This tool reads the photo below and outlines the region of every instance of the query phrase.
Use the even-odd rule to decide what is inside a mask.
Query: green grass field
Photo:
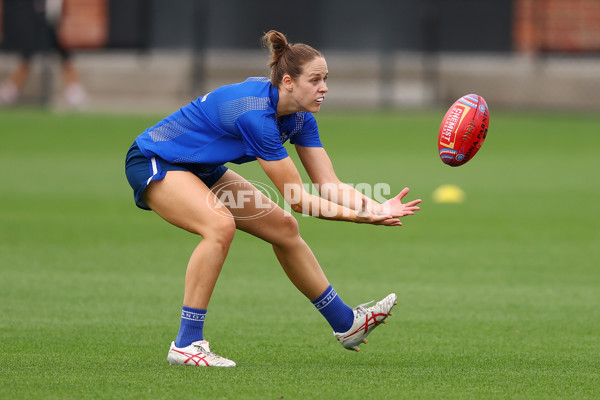
[[[344,301],[352,306],[396,292],[400,301],[389,323],[375,331],[360,353],[345,351],[333,338],[328,324],[286,278],[268,245],[241,232],[237,235],[209,308],[205,334],[214,351],[238,362],[236,369],[170,367],[166,362],[167,347],[177,334],[186,262],[198,239],[135,207],[123,171],[125,153],[136,135],[163,115],[128,116],[120,115],[53,114],[35,110],[4,110],[0,112],[0,348],[0,399],[138,399],[142,398],[275,399],[597,399],[600,395],[600,156],[600,116],[492,113],[490,132],[482,150],[467,165],[452,169],[438,160],[436,138],[442,112],[349,114],[325,111],[318,115],[322,138],[341,179],[351,183],[389,183],[395,193],[409,185],[411,198],[423,197],[422,210],[415,216],[406,217],[402,228],[387,228],[325,221],[299,216],[301,231]],[[431,200],[434,189],[449,182],[464,189],[467,201],[460,204],[436,204]],[[249,179],[268,182],[256,163],[233,168]]]

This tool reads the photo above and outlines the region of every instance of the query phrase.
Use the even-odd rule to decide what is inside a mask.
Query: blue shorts
[[[186,171],[191,172],[204,182],[209,189],[221,178],[228,168],[222,165],[184,164],[172,164],[158,157],[147,158],[141,151],[135,141],[127,153],[125,168],[127,178],[134,192],[134,196],[135,202],[138,207],[146,210],[151,210],[141,199],[144,192],[150,182],[163,179],[168,171]]]

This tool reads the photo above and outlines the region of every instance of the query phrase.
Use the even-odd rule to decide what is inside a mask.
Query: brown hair
[[[279,86],[285,74],[290,75],[294,80],[302,74],[304,65],[318,57],[324,57],[319,51],[308,45],[300,43],[294,44],[289,44],[284,34],[274,30],[271,30],[262,36],[262,43],[265,48],[269,49],[271,56],[269,64],[271,71],[271,83],[275,86]]]

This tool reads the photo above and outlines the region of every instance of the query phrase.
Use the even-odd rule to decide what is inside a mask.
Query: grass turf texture
[[[490,134],[478,155],[465,166],[450,169],[437,158],[436,138],[442,111],[411,114],[343,114],[324,112],[318,115],[323,140],[343,181],[390,184],[394,193],[409,185],[411,198],[423,197],[422,212],[405,218],[402,228],[387,228],[325,221],[299,216],[301,231],[343,299],[352,306],[396,291],[400,302],[388,324],[375,331],[360,353],[345,351],[335,341],[326,322],[288,281],[267,244],[238,232],[209,308],[205,333],[215,351],[238,362],[235,369],[200,369],[168,366],[165,359],[169,344],[177,335],[185,265],[199,238],[166,224],[155,215],[135,208],[123,171],[125,152],[136,135],[162,116],[57,115],[33,110],[0,111],[2,184],[0,200],[0,399],[129,398],[304,399],[308,398],[481,399],[597,399],[600,382],[600,258],[598,160],[600,118],[591,116],[492,113]],[[446,182],[460,186],[468,196],[462,204],[436,204],[431,201],[432,190]],[[248,178],[268,182],[254,163],[233,168]]]

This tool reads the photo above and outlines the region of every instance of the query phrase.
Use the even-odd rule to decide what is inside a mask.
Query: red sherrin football
[[[440,157],[443,162],[451,166],[460,166],[472,159],[481,147],[486,137],[489,124],[489,110],[484,98],[476,94],[469,94],[460,98],[449,108],[442,121],[439,132],[438,139],[438,148]]]

